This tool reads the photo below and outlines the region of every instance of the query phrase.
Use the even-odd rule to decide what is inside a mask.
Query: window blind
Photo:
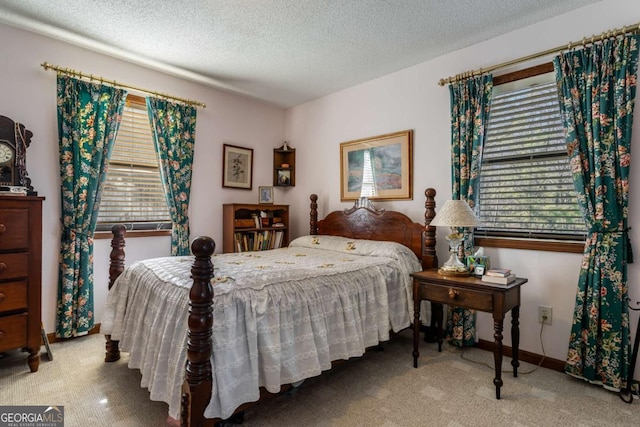
[[[130,229],[148,229],[171,228],[170,217],[161,180],[158,157],[154,145],[145,103],[132,102],[128,99],[124,109],[122,119],[112,152],[99,210],[98,229],[108,229],[113,223],[124,223],[131,224]]]
[[[533,86],[507,91],[493,96],[481,168],[479,187],[479,216],[483,225],[478,230],[478,235],[565,239],[577,240],[583,238],[586,226],[577,202],[567,154],[562,121],[555,82],[551,81]]]
[[[371,149],[364,149],[363,173],[361,191],[360,197],[375,197],[377,194],[375,184],[374,173],[373,166],[371,160]]]

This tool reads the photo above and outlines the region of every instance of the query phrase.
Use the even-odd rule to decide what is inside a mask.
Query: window
[[[371,160],[371,151],[369,148],[364,150],[363,172],[360,197],[376,197],[376,190],[374,174],[374,169]]]
[[[128,230],[148,230],[171,229],[171,222],[160,174],[159,161],[155,149],[144,98],[133,95],[128,95],[121,122],[111,156],[109,166],[100,204],[97,231],[108,231],[116,223],[124,224]]]
[[[578,205],[566,150],[565,139],[556,86],[552,72],[519,79],[502,84],[495,84],[480,174],[478,213],[483,226],[476,231],[476,236],[508,237],[524,239],[585,240],[586,226]]]

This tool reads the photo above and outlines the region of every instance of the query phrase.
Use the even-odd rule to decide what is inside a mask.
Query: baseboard
[[[55,333],[50,333],[46,335],[49,342],[50,343],[52,343],[64,341],[73,338],[59,338],[55,336]],[[90,335],[99,333],[100,329],[100,323],[96,324],[95,324],[93,328],[86,334]]]
[[[519,349],[519,361],[530,363],[536,365],[540,364],[541,359],[542,361],[541,366],[550,369],[561,372],[565,372],[565,366],[566,362],[561,360],[550,358],[544,355],[544,361],[542,355],[526,351]],[[476,343],[476,347],[485,350],[493,352],[494,344],[492,341],[480,340]],[[508,357],[512,357],[513,352],[511,346],[503,346],[503,354]]]

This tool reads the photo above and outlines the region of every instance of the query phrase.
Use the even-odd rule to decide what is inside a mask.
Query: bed
[[[435,251],[435,229],[429,225],[435,214],[435,189],[426,189],[424,224],[415,223],[401,212],[378,210],[369,205],[329,213],[324,219],[318,220],[317,195],[310,196],[310,234],[293,240],[287,248],[257,252],[214,255],[215,243],[209,237],[197,237],[191,245],[193,256],[145,260],[124,268],[124,227],[115,225],[111,244],[109,294],[101,329],[106,337],[106,362],[112,362],[120,359],[120,349],[129,352],[129,367],[141,370],[143,387],[149,388],[152,400],[163,400],[169,404],[169,415],[185,426],[213,425],[267,395],[278,392],[331,368],[333,362],[363,355],[365,350],[389,339],[391,334],[410,326],[414,313],[409,272],[437,266]]]

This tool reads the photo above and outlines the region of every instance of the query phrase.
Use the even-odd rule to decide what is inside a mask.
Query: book
[[[279,230],[275,232],[274,248],[280,248],[282,245],[283,236],[283,232]]]
[[[483,282],[506,285],[516,280],[516,275],[514,274],[510,274],[506,276],[502,277],[496,276],[491,276],[484,274],[481,279]]]
[[[511,274],[511,270],[509,269],[488,269],[484,274],[488,276],[501,277],[505,277]]]

